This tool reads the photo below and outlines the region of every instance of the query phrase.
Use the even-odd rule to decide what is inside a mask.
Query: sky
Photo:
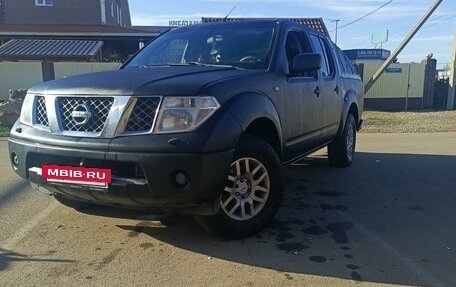
[[[380,34],[385,31],[389,30],[389,39],[382,47],[391,51],[395,49],[434,2],[434,0],[395,0],[379,10],[363,19],[350,25],[343,26],[385,4],[389,0],[252,0],[169,0],[165,1],[149,0],[129,0],[132,20],[133,25],[149,25],[168,26],[170,20],[201,20],[201,17],[224,17],[236,5],[231,17],[301,18],[310,17],[320,17],[324,19],[333,41],[335,37],[335,23],[330,20],[339,19],[338,40],[338,46],[344,49],[357,49],[374,48],[370,41],[373,33]],[[438,61],[438,67],[442,67],[450,63],[452,54],[455,48],[453,43],[456,31],[456,0],[443,0],[443,2],[409,44],[398,57],[399,62],[421,62],[430,51]]]

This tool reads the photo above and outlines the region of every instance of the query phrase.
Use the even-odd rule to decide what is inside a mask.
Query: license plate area
[[[50,183],[59,184],[65,184],[86,186],[107,189],[112,180],[111,169],[107,169],[82,167],[67,166],[50,164],[43,164],[41,169],[43,170],[41,175],[43,179]]]

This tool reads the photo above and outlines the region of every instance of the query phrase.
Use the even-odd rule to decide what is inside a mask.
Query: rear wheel
[[[356,122],[354,116],[350,113],[347,118],[343,132],[331,143],[328,146],[328,157],[331,165],[338,167],[345,167],[350,165],[353,161],[355,153],[356,141]]]
[[[208,228],[217,234],[227,238],[243,238],[255,234],[264,228],[271,220],[277,211],[279,207],[283,189],[280,159],[274,149],[266,142],[256,137],[248,135],[244,135],[241,139],[236,150],[236,154],[231,165],[226,184],[224,189],[218,200],[219,208],[218,213],[212,216],[202,217],[198,217],[196,221],[205,228]]]

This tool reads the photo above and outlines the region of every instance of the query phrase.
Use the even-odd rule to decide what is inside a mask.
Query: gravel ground
[[[456,132],[456,111],[424,111],[402,112],[385,112],[367,111],[362,115],[365,122],[362,132],[367,133],[418,133],[441,132]]]

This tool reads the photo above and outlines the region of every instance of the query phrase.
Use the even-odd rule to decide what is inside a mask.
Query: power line
[[[456,17],[454,13],[456,10],[456,8],[452,8],[454,9],[451,9],[445,13],[441,15],[431,18],[428,25],[424,26],[423,28],[429,27],[438,24],[443,23],[455,17]],[[401,26],[400,26],[395,29],[390,30],[390,33],[393,34],[398,34],[405,31],[409,30],[414,24],[409,24]],[[451,16],[440,21],[432,23],[434,21],[441,18],[448,16],[448,15],[452,15]]]
[[[386,6],[392,2],[394,1],[392,0],[389,1],[379,7],[368,13],[348,23],[343,25],[338,28],[339,30],[346,27],[351,25],[373,14],[379,10]]]

